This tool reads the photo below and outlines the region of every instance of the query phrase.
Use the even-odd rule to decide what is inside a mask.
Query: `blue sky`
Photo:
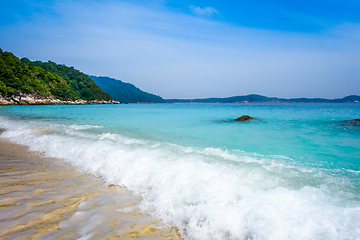
[[[135,0],[131,1],[82,0],[76,1],[13,0],[2,3],[0,10],[0,46],[3,50],[12,52],[19,57],[27,57],[32,60],[52,61],[74,67],[88,74],[113,77],[134,84],[143,90],[168,98],[186,98],[223,97],[255,93],[268,96],[285,97],[315,97],[338,98],[353,94],[360,95],[360,2],[356,0],[335,1],[329,0],[279,1],[190,1]]]

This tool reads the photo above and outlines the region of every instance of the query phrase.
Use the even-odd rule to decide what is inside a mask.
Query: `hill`
[[[254,94],[242,96],[236,96],[225,98],[214,98],[192,99],[166,99],[165,101],[169,103],[343,103],[360,102],[360,96],[353,95],[349,96],[339,99],[335,99],[313,98],[293,98],[289,99],[272,97],[268,97],[260,95]]]
[[[106,92],[110,94],[114,100],[122,102],[137,103],[163,103],[166,101],[159,96],[149,93],[143,91],[138,88],[132,84],[123,82],[119,80],[113,78],[102,76],[99,77],[95,76],[89,76],[92,80]]]
[[[83,73],[73,68],[51,62],[31,61],[27,58],[20,59],[10,52],[3,52],[0,48],[0,96],[9,97],[16,91],[27,94],[36,93],[43,97],[51,97],[62,100],[66,100],[70,99],[75,100],[81,99],[86,100],[112,100],[111,96],[102,90],[96,83]]]

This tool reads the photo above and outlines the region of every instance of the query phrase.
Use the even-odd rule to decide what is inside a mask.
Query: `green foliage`
[[[73,67],[69,67],[49,61],[47,62],[35,61],[31,63],[40,67],[49,72],[57,75],[63,78],[70,87],[70,89],[66,93],[64,88],[61,94],[68,94],[70,99],[78,99],[80,98],[86,100],[91,100],[95,99],[102,100],[109,100],[113,98],[107,93],[103,91],[100,87],[95,84],[95,82],[86,75],[78,70],[74,69]]]
[[[3,52],[0,48],[0,94],[10,96],[17,90],[23,93],[30,93],[35,92],[44,97],[52,96],[59,99],[64,100],[70,99],[74,100],[78,99],[91,100],[95,99],[104,100],[108,100],[112,99],[110,95],[106,93],[89,78],[83,73],[77,70],[72,67],[68,67],[64,65],[59,65],[51,61],[47,62],[36,61],[32,62],[27,58],[22,58],[21,60],[10,52]]]
[[[132,84],[123,82],[122,81],[107,77],[102,77],[90,76],[91,79],[95,81],[95,83],[99,86],[105,91],[109,93],[113,98],[115,100],[122,102],[139,103],[137,102],[148,103],[162,103],[166,101],[162,98],[153,94],[148,93],[141,90]]]
[[[10,52],[6,52],[0,51],[0,90],[1,94],[6,95],[11,95],[16,90],[25,93],[37,92],[41,95],[48,96],[51,89],[44,83],[43,76],[46,75],[46,71],[40,68],[35,67],[31,65],[21,62],[20,59],[15,56]],[[55,81],[62,81],[58,76],[54,76],[53,79]]]

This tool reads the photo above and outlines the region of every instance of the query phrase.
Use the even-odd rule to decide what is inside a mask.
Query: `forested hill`
[[[110,95],[102,90],[95,82],[83,73],[73,68],[51,62],[31,61],[29,59],[25,58],[20,59],[10,52],[3,52],[0,48],[0,95],[10,97],[16,90],[25,94],[35,92],[44,97],[53,97],[62,100],[75,100],[79,99],[88,100],[92,100],[96,99],[101,100],[108,100],[112,99]]]
[[[119,80],[112,78],[106,77],[88,76],[99,86],[105,91],[111,95],[113,99],[121,102],[138,103],[162,103],[166,101],[159,96],[149,93],[143,91],[138,88],[132,84],[123,82]]]

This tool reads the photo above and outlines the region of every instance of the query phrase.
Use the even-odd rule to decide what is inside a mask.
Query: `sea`
[[[194,104],[151,104],[4,106],[0,106],[0,128],[6,129],[0,137],[9,138],[12,142],[29,146],[29,150],[41,152],[46,156],[65,160],[79,171],[101,178],[109,184],[115,184],[142,198],[136,207],[167,226],[175,227],[183,239],[238,239],[242,240],[307,239],[360,239],[360,124],[348,120],[360,118],[360,103],[324,104],[284,104],[280,103]],[[233,121],[243,115],[250,115],[254,119],[244,122]]]

